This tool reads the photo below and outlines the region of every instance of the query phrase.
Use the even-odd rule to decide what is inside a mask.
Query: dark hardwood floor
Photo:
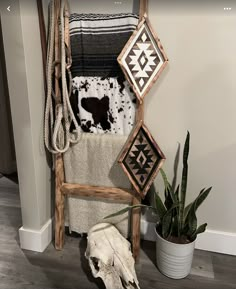
[[[15,177],[8,178],[0,176],[0,289],[74,289],[79,288],[83,289],[104,288],[103,283],[99,280],[92,277],[86,260],[84,256],[86,245],[86,238],[66,236],[66,243],[63,251],[56,251],[51,243],[44,253],[38,253],[19,249],[19,245],[18,230],[21,225],[21,216],[19,196],[17,181]],[[136,269],[141,289],[149,289],[153,288],[160,289],[236,289],[236,257],[195,250],[193,266],[191,274],[186,278],[182,280],[172,280],[162,275],[155,266],[155,243],[144,241],[142,245],[140,260],[136,267]]]

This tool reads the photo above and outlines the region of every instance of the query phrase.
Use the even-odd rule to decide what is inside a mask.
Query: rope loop
[[[71,52],[69,45],[69,8],[67,0],[61,0],[60,11],[60,15],[55,15],[56,7],[55,9],[56,0],[51,0],[49,8],[49,30],[47,54],[47,65],[46,69],[47,77],[47,94],[45,110],[44,125],[44,139],[46,148],[53,154],[62,153],[66,152],[69,148],[71,143],[75,143],[79,141],[81,134],[81,130],[78,124],[71,106],[70,99],[72,88],[72,75],[70,69],[72,63]],[[61,59],[54,60],[55,40],[55,19],[59,19],[60,27],[60,45]],[[61,90],[61,96],[56,95],[52,85],[53,79],[60,80],[62,89]],[[59,75],[55,75],[55,69],[59,64],[60,71]],[[73,134],[69,131],[72,123],[74,124],[75,128]],[[56,107],[53,102],[52,97],[55,101]],[[67,83],[67,77],[69,80]],[[55,120],[53,119],[55,114]]]

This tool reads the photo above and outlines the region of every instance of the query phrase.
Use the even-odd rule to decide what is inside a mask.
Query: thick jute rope
[[[70,51],[68,42],[69,38],[65,42],[65,29],[67,32],[67,36],[69,37],[69,9],[67,0],[62,0],[61,11],[60,15],[61,29],[61,71],[62,83],[63,109],[63,113],[66,129],[66,137],[65,146],[67,149],[63,151],[66,151],[69,147],[70,143],[75,143],[79,140],[81,133],[80,128],[74,115],[70,102],[70,98],[72,83],[72,78],[70,69],[71,65],[71,55],[68,55]],[[72,139],[71,137],[70,130],[70,126],[73,121],[75,129]],[[67,86],[66,75],[66,71],[69,77],[69,90]],[[67,27],[65,27],[65,18],[67,18]],[[68,62],[65,62],[67,58]],[[67,51],[67,55],[66,54]]]
[[[81,131],[75,117],[70,103],[70,99],[72,80],[70,69],[71,63],[71,56],[67,54],[71,52],[68,48],[68,43],[65,43],[65,22],[64,17],[69,17],[68,1],[61,0],[60,19],[60,34],[61,56],[61,62],[60,60],[61,68],[62,94],[62,102],[55,102],[58,103],[54,109],[52,97],[55,96],[52,87],[52,80],[53,82],[52,74],[56,64],[58,66],[58,60],[54,60],[55,30],[55,0],[50,1],[49,20],[49,25],[47,57],[46,76],[47,74],[47,97],[45,110],[44,133],[44,139],[46,148],[53,154],[62,153],[66,152],[69,149],[70,143],[78,142],[81,134]],[[73,138],[71,137],[70,126],[73,121],[75,126],[75,130],[73,134]],[[69,83],[67,86],[66,74],[68,74]],[[68,31],[68,22],[66,28]],[[54,118],[54,113],[55,115],[55,121]]]
[[[54,114],[52,102],[52,69],[53,65],[54,49],[54,17],[55,13],[54,8],[54,1],[50,2],[49,12],[49,16],[48,37],[47,58],[46,72],[47,90],[47,94],[45,110],[44,125],[44,140],[46,148],[52,153],[56,153],[56,151],[54,151],[52,147],[49,143],[50,136],[52,135],[54,122]]]

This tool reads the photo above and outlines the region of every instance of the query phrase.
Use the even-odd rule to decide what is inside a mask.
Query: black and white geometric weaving
[[[125,172],[138,193],[143,197],[145,196],[160,168],[164,161],[165,157],[159,147],[156,143],[145,125],[141,125],[131,137],[128,143],[128,148],[126,147],[123,152],[119,161],[121,163],[122,167]]]
[[[146,18],[141,22],[125,47],[118,58],[118,62],[119,62],[123,70],[134,90],[138,98],[141,100],[145,95],[158,77],[161,72],[164,68],[167,62],[167,58],[164,51],[159,39],[154,36],[148,20]]]

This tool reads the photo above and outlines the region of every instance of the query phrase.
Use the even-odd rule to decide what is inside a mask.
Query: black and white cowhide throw
[[[133,127],[135,119],[136,98],[127,82],[122,78],[110,78],[77,76],[73,78],[73,84],[72,105],[78,121],[83,131],[93,133],[108,133],[124,135],[128,135],[131,131]]]

